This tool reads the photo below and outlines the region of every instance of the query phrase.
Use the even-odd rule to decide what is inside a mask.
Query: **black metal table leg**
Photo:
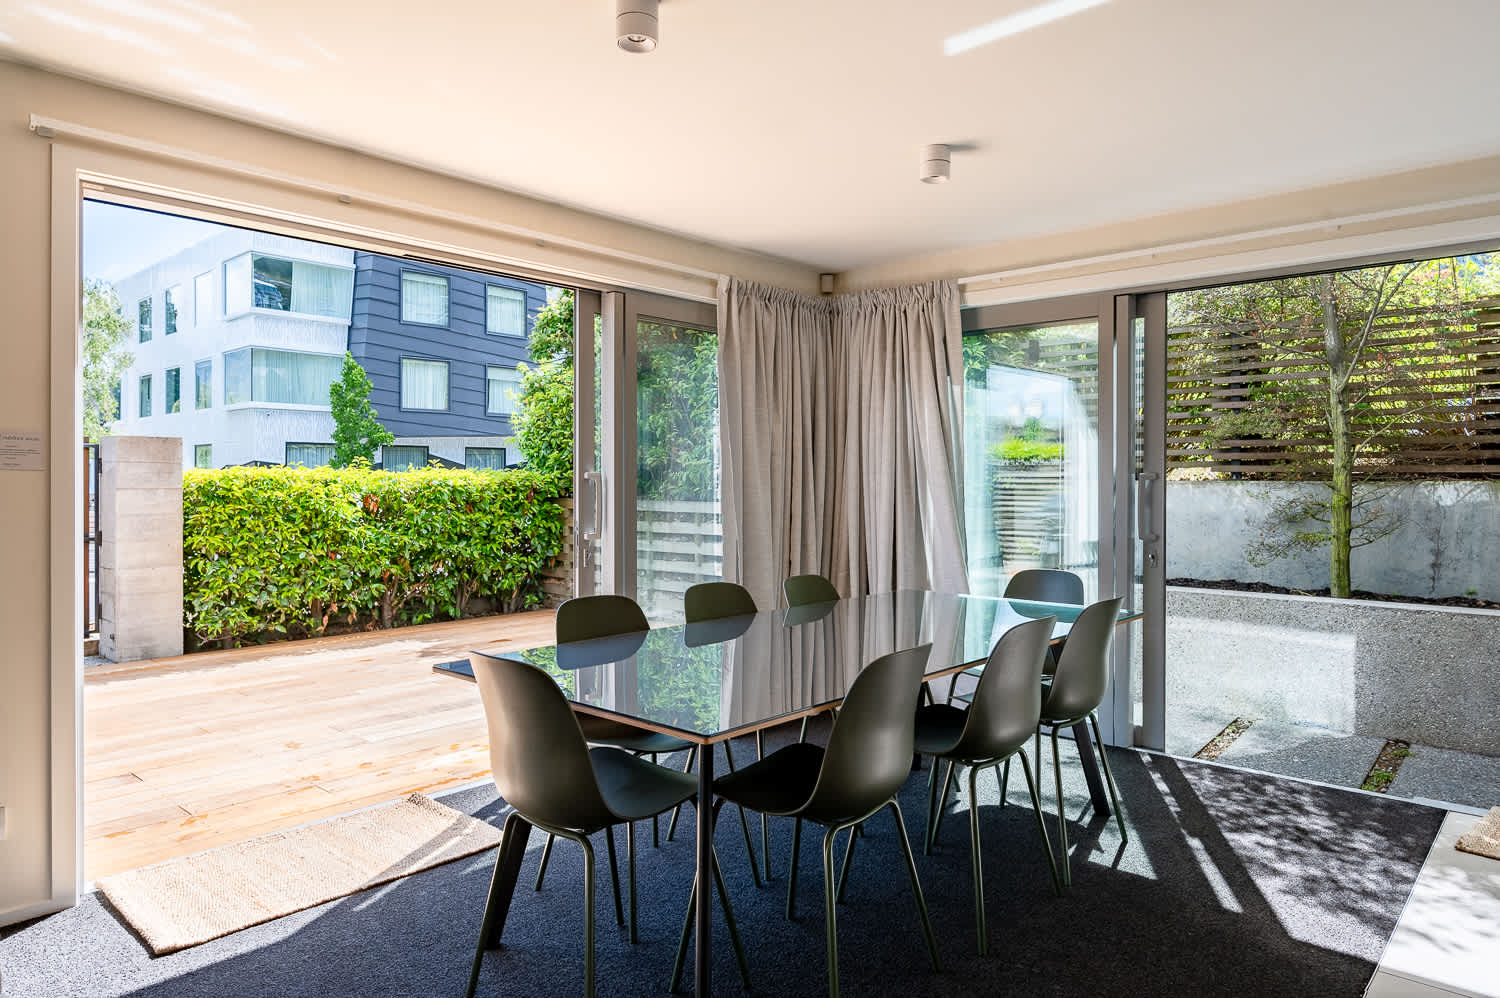
[[[1106,817],[1112,814],[1108,789],[1105,785],[1097,759],[1094,752],[1086,718],[1071,727],[1072,731],[1088,786],[1093,807],[1097,814]]]
[[[712,921],[712,893],[714,889],[712,840],[713,820],[713,794],[712,790],[714,753],[712,745],[705,745],[700,753],[698,765],[699,787],[698,792],[696,850],[696,889],[695,976],[694,994],[702,998],[712,994],[711,979],[712,949],[711,943]]]
[[[496,881],[490,911],[490,928],[485,939],[486,948],[492,948],[500,942],[532,827],[528,821],[513,812],[507,821],[512,834],[505,836],[502,842],[502,854],[499,858]]]

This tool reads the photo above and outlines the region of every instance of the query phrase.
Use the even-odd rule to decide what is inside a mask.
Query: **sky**
[[[83,205],[83,231],[82,270],[84,277],[115,281],[137,272],[226,228],[217,224],[100,202],[86,200]]]

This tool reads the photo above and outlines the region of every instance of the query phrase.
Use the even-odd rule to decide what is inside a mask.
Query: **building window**
[[[326,466],[332,463],[335,451],[334,445],[330,443],[299,443],[287,442],[285,462],[287,466],[300,466],[311,468]]]
[[[170,368],[165,371],[165,387],[163,413],[177,413],[181,411],[181,368]]]
[[[202,469],[207,469],[212,468],[213,464],[212,455],[212,444],[197,444],[194,449],[194,467]]]
[[[401,408],[415,410],[444,411],[448,410],[449,388],[449,362],[404,358],[401,361]]]
[[[201,327],[212,320],[214,315],[213,306],[213,276],[211,271],[197,276],[194,280],[194,327]]]
[[[325,406],[329,405],[329,388],[340,374],[343,358],[339,355],[315,354],[257,348],[246,348],[224,354],[225,405],[252,402]]]
[[[426,446],[409,446],[387,445],[382,450],[382,462],[383,470],[392,471],[403,471],[423,468],[427,466],[429,450]]]
[[[117,419],[124,419],[122,396],[122,384],[123,378],[114,380],[112,385],[111,394],[113,400],[115,417]]]
[[[195,367],[195,409],[207,409],[212,407],[212,361],[209,359],[196,362]]]
[[[401,322],[447,327],[449,319],[449,283],[446,277],[423,273],[403,271],[401,275]]]
[[[486,414],[510,417],[514,412],[516,400],[519,396],[521,376],[519,371],[513,368],[494,366],[486,366]]]
[[[465,447],[465,467],[474,470],[503,470],[506,466],[506,453],[504,448],[482,447]]]
[[[174,335],[178,330],[178,319],[179,313],[178,306],[182,299],[182,289],[179,285],[166,289],[164,296],[165,330],[165,335]]]
[[[339,319],[348,321],[351,313],[353,281],[353,270],[330,265],[310,263],[247,252],[224,263],[225,315],[237,314],[252,308]]]
[[[138,384],[138,418],[146,418],[152,416],[152,376],[148,374],[140,377]]]
[[[152,300],[148,297],[138,302],[138,341],[143,343],[152,340]]]
[[[486,333],[494,335],[505,335],[521,337],[526,334],[526,299],[523,291],[495,285],[487,285]]]

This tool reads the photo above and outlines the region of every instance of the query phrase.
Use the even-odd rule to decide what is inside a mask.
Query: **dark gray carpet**
[[[1115,825],[1088,810],[1080,771],[1065,762],[1075,886],[1062,900],[1051,894],[1019,773],[1003,810],[993,781],[981,780],[991,956],[975,955],[965,800],[950,804],[939,852],[919,855],[926,772],[914,775],[901,798],[945,964],[941,975],[929,970],[889,817],[875,819],[860,846],[839,927],[843,992],[856,995],[1133,995],[1362,994],[1444,813],[1423,806],[1186,761],[1115,751],[1111,756],[1126,808],[1131,840],[1122,846]],[[461,996],[494,854],[458,862],[161,959],[152,959],[95,894],[73,909],[9,931],[0,943],[4,998],[250,996]],[[764,995],[819,995],[826,989],[820,864],[816,834],[803,837],[799,921],[782,918],[791,822],[772,821],[776,882],[758,890],[751,883],[737,813],[725,810],[716,839],[751,962],[755,992]],[[529,889],[543,839],[535,833],[502,948],[486,955],[480,995],[567,995],[581,992],[581,857],[576,847],[559,842],[542,893]],[[673,842],[651,850],[649,825],[638,826],[642,942],[632,948],[616,926],[599,842],[598,975],[600,996],[665,994],[691,873],[690,823]],[[722,921],[716,935],[716,992],[742,994]],[[469,791],[444,800],[499,824],[506,810],[491,792]]]

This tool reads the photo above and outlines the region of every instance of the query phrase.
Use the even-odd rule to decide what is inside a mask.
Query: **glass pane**
[[[138,414],[141,419],[152,415],[152,378],[149,374],[140,378],[138,384]]]
[[[291,311],[293,266],[291,261],[257,255],[253,256],[253,307],[285,311]]]
[[[251,289],[252,285],[250,256],[248,253],[224,262],[224,315],[235,315],[249,309],[251,305]]]
[[[172,368],[165,371],[165,378],[164,413],[177,413],[181,411],[180,398],[180,381],[181,375],[180,368]]]
[[[211,272],[198,275],[194,281],[194,325],[200,327],[212,320],[214,315],[213,306],[213,277]]]
[[[487,288],[487,309],[486,332],[493,334],[520,336],[525,336],[526,301],[524,291],[489,284]]]
[[[637,599],[653,621],[681,619],[683,594],[690,585],[722,578],[722,525],[719,485],[720,452],[718,418],[717,343],[715,332],[642,318],[637,326]]]
[[[1022,569],[1063,569],[1080,575],[1090,600],[1098,594],[1099,509],[1098,504],[1098,329],[1095,321],[1039,327],[990,330],[964,335],[965,509],[971,592],[981,595],[1002,596],[1010,577]]]
[[[328,406],[330,385],[339,377],[342,365],[342,357],[334,355],[310,354],[287,351],[255,349],[252,385],[253,400],[259,402]]]
[[[325,466],[331,463],[335,450],[333,444],[309,443],[287,443],[285,463],[289,466],[301,466],[311,468]]]
[[[504,448],[465,447],[465,467],[472,470],[503,470],[506,465],[506,453]]]
[[[291,311],[302,314],[324,316],[346,320],[350,319],[353,288],[353,271],[345,269],[296,261],[292,265]]]
[[[487,415],[510,415],[515,411],[516,399],[519,395],[521,378],[518,369],[490,366],[486,368],[487,384]]]
[[[149,297],[138,302],[138,340],[143,343],[152,340],[152,301]]]
[[[181,286],[175,286],[165,290],[164,294],[165,316],[165,335],[174,335],[178,330],[178,306],[183,297]]]
[[[408,446],[388,445],[382,449],[382,464],[385,471],[400,471],[426,467],[428,459],[428,448],[424,446]]]
[[[206,444],[200,444],[195,446],[194,453],[194,466],[197,468],[208,469],[213,467],[212,449],[212,445]]]
[[[403,271],[401,279],[402,322],[446,326],[448,322],[449,295],[447,277]]]
[[[195,409],[207,409],[212,407],[212,360],[206,360],[195,363]]]
[[[224,354],[224,377],[225,405],[251,402],[251,350],[247,348],[230,352]]]
[[[447,362],[404,358],[401,363],[401,407],[407,409],[432,410],[446,410],[448,406],[449,368]]]

